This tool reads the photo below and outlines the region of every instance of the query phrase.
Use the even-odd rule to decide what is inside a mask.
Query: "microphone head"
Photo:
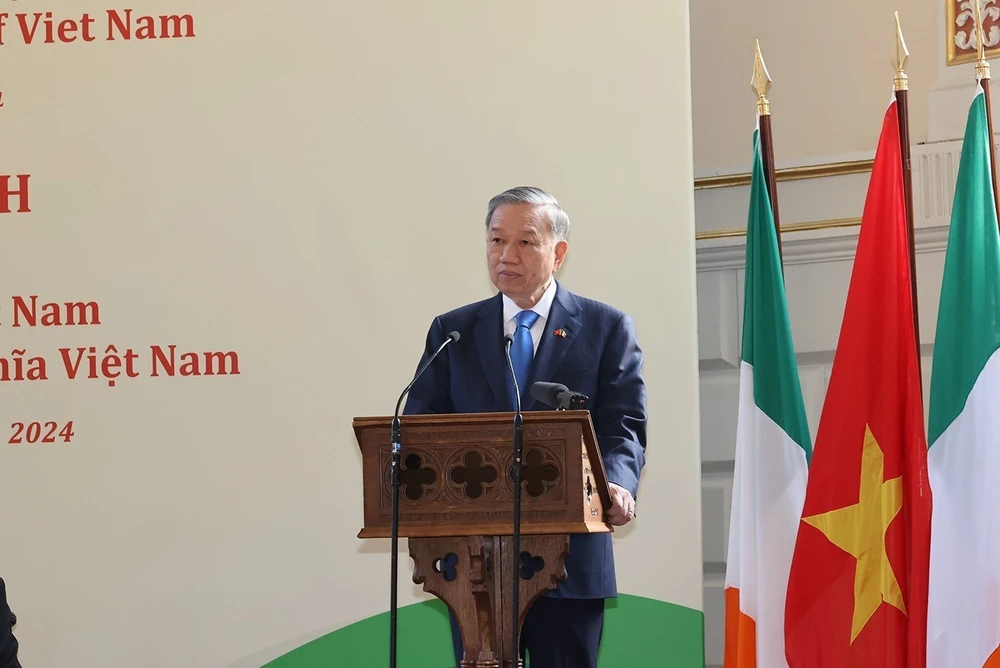
[[[457,331],[451,331],[447,336],[447,338],[451,339],[452,343],[456,343],[459,341],[460,337],[460,333]]]
[[[504,338],[505,344],[505,345],[510,346],[512,345],[513,341],[513,336],[510,334],[506,334]]]
[[[532,384],[530,388],[530,393],[533,398],[553,408],[557,408],[564,407],[561,400],[571,394],[567,386],[558,383],[544,382],[539,381]]]

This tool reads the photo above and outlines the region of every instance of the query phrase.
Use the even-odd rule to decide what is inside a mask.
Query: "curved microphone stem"
[[[513,484],[513,529],[511,558],[513,566],[511,616],[512,631],[511,646],[511,667],[516,668],[519,664],[519,596],[520,574],[519,568],[520,556],[520,537],[522,461],[523,451],[523,417],[521,411],[520,393],[510,356],[510,348],[513,339],[509,335],[506,339],[505,348],[508,365],[513,380],[516,410],[514,419],[513,458],[512,480]]]
[[[399,414],[403,399],[421,375],[448,344],[458,340],[459,336],[457,332],[452,332],[431,356],[418,370],[414,377],[398,397],[391,426],[391,461],[390,482],[392,499],[391,518],[391,539],[390,620],[390,633],[389,664],[390,668],[396,668],[397,664],[398,555],[399,513],[399,477],[401,465],[401,427]]]

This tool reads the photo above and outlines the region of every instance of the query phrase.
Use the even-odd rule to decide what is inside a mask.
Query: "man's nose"
[[[501,256],[502,261],[510,263],[517,262],[519,258],[516,244],[505,244]]]

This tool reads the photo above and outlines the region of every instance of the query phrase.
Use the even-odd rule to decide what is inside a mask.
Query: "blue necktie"
[[[512,365],[521,396],[525,395],[527,380],[533,357],[534,349],[530,329],[540,316],[536,312],[529,310],[522,310],[516,315],[515,320],[517,326],[513,336],[513,341],[510,352]],[[514,402],[514,393],[513,383],[510,383],[510,393]],[[516,408],[516,401],[512,407]]]

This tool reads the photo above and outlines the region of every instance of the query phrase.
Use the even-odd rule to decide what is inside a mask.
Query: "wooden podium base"
[[[522,668],[524,663],[519,659],[512,666],[511,655],[511,581],[513,574],[512,536],[458,536],[446,537],[408,538],[409,552],[414,562],[414,583],[423,585],[423,590],[442,600],[454,614],[460,629],[464,651],[461,668]],[[551,535],[521,535],[518,630],[534,601],[566,578],[565,559],[569,552],[569,534]]]

